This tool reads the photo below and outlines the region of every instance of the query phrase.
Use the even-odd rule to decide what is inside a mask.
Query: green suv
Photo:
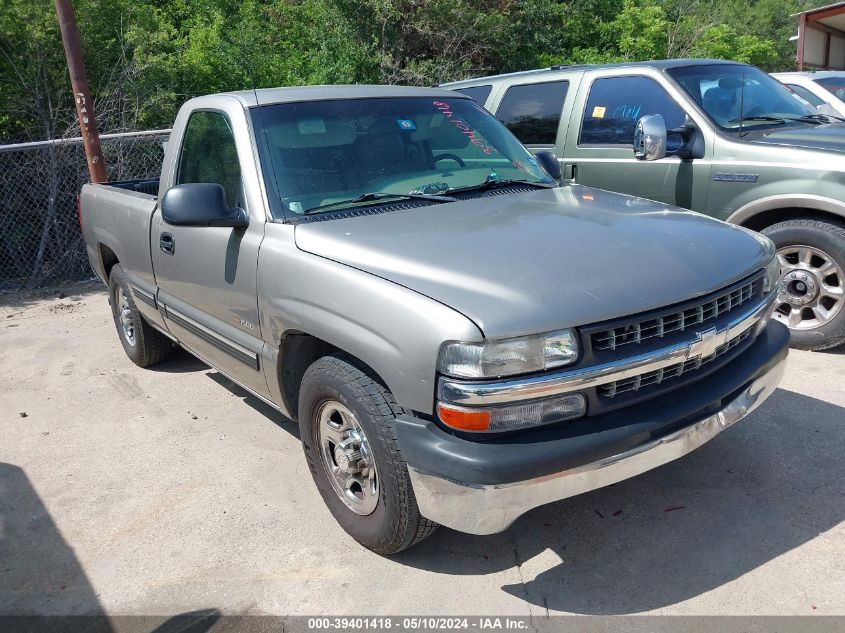
[[[845,344],[845,122],[816,112],[809,104],[758,68],[733,62],[685,59],[604,65],[565,66],[451,83],[442,87],[464,92],[493,113],[533,152],[554,151],[564,180],[634,195],[694,210],[764,233],[776,243],[781,268],[775,316],[791,329],[793,347],[818,350]]]

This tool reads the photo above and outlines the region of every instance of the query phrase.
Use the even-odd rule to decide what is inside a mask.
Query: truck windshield
[[[504,126],[471,99],[442,97],[333,100],[274,104],[251,110],[264,157],[266,175],[271,179],[283,203],[286,216],[386,203],[392,193],[401,198],[408,193],[419,199],[477,186],[516,181],[550,185],[554,183],[531,155]]]
[[[788,124],[811,124],[820,122],[812,118],[818,115],[811,106],[776,80],[757,68],[742,64],[707,64],[668,69],[668,73],[681,87],[707,114],[723,130],[734,132],[739,131],[741,121],[742,129],[748,131],[782,126]]]
[[[814,81],[830,92],[838,99],[841,101],[845,101],[845,75],[838,75],[834,76],[827,76],[822,78],[814,79]]]

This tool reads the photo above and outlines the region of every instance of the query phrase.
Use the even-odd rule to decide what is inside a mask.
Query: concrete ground
[[[845,354],[793,352],[785,381],[763,408],[692,455],[615,486],[532,511],[503,534],[477,538],[442,529],[423,544],[390,560],[363,550],[338,527],[323,504],[306,468],[294,425],[185,352],[149,371],[135,367],[124,355],[111,322],[106,296],[99,286],[85,285],[38,298],[0,296],[0,613],[169,615],[211,608],[227,614],[619,614],[845,614]]]

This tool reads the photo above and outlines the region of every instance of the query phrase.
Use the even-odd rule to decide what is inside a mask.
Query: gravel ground
[[[421,545],[390,560],[363,550],[337,526],[322,503],[305,466],[294,425],[185,352],[151,370],[138,369],[125,358],[112,325],[105,294],[100,286],[83,285],[33,296],[0,296],[0,613],[166,615],[211,608],[226,614],[610,614],[845,614],[845,354],[793,352],[783,385],[760,410],[692,455],[620,484],[530,512],[504,534],[478,538],[443,529]]]

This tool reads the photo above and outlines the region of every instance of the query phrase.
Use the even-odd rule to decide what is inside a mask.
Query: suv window
[[[579,145],[623,145],[632,146],[635,128],[638,119],[643,116],[653,114],[661,114],[664,118],[667,129],[679,128],[685,123],[686,115],[684,111],[657,82],[650,78],[639,76],[624,76],[598,79],[592,84],[583,117]]]
[[[456,92],[460,92],[470,97],[483,106],[492,90],[492,85],[482,85],[456,89]]]
[[[192,113],[187,125],[181,149],[176,184],[193,183],[220,183],[225,191],[228,204],[232,207],[238,206],[241,187],[241,173],[233,133],[227,117],[220,112],[200,111]]]
[[[563,105],[569,86],[568,80],[551,82],[515,85],[507,89],[495,116],[524,144],[554,145],[556,141],[557,131]]]

